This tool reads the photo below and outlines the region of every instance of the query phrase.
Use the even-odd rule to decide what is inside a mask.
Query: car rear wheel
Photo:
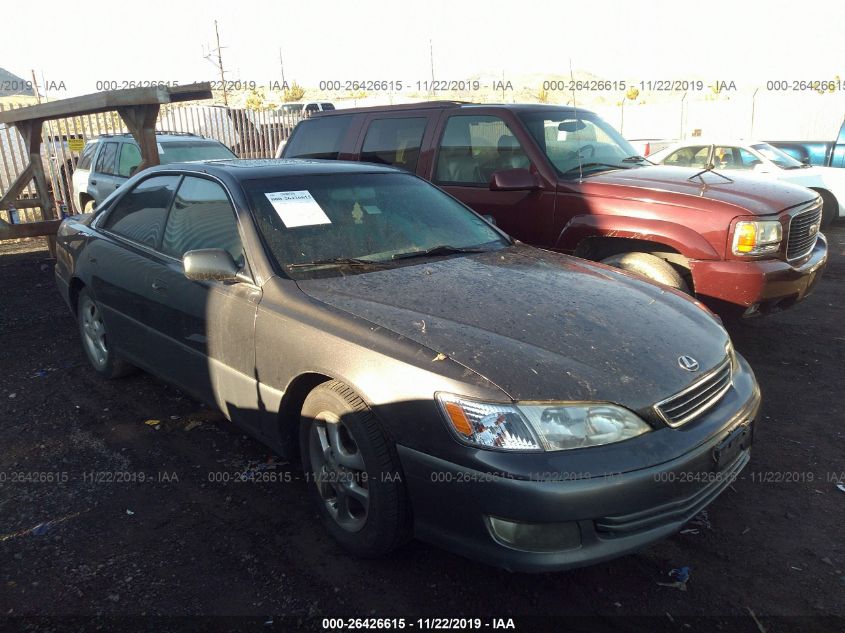
[[[349,552],[362,557],[373,557],[387,554],[407,540],[410,533],[408,517],[407,499],[394,446],[371,411],[353,390],[339,381],[330,381],[315,388],[307,397],[302,407],[300,427],[300,447],[307,488],[329,533]]]
[[[667,285],[690,295],[689,286],[677,270],[669,263],[653,255],[640,252],[630,252],[613,255],[602,260],[602,263],[641,275],[653,281]]]
[[[82,289],[79,295],[77,311],[79,331],[84,350],[93,368],[101,375],[108,379],[120,377],[132,372],[134,367],[119,358],[110,345],[102,315],[101,309],[87,289]]]

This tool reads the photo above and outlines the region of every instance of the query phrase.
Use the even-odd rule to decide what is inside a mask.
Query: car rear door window
[[[148,177],[118,201],[105,219],[103,228],[111,232],[143,245],[157,249],[163,234],[168,209],[175,193],[180,177],[175,175]]]
[[[520,143],[506,123],[498,117],[483,115],[456,115],[448,120],[440,145],[435,173],[435,181],[439,183],[487,186],[492,173],[500,170],[530,167],[530,162]]]
[[[95,172],[112,175],[116,173],[116,168],[118,144],[117,142],[106,142],[100,152],[97,158],[95,169]]]
[[[362,161],[395,166],[411,172],[415,171],[419,157],[422,140],[426,128],[427,120],[424,116],[417,118],[390,118],[373,120],[370,124],[365,137],[360,159]]]
[[[76,167],[77,169],[88,170],[91,168],[91,163],[98,145],[96,141],[87,143],[83,149]]]
[[[346,134],[352,121],[352,115],[339,115],[335,116],[318,117],[300,122],[287,145],[283,154],[285,158],[308,158],[337,160],[341,146],[342,141]]]
[[[227,250],[238,264],[243,265],[243,248],[238,230],[235,212],[224,188],[218,183],[208,179],[186,176],[179,188],[173,203],[167,222],[162,243],[162,252],[180,260],[187,251],[199,249],[217,248]]]
[[[123,177],[128,177],[134,174],[135,169],[141,164],[141,155],[138,146],[133,143],[124,142],[120,151],[118,171],[119,175]]]

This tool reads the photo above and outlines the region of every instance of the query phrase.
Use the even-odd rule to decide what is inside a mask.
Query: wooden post
[[[118,107],[118,112],[132,134],[139,146],[142,157],[142,161],[137,168],[136,173],[146,168],[160,164],[160,160],[155,133],[155,128],[160,108],[160,104],[150,104],[145,105]]]
[[[35,184],[37,196],[42,213],[42,220],[46,221],[58,219],[53,203],[49,193],[41,153],[43,119],[32,119],[14,123],[23,138],[30,163],[25,171],[30,171]],[[48,235],[48,249],[53,258],[56,253],[56,241],[54,235]]]

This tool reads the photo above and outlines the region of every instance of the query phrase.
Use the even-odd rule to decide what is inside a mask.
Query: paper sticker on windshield
[[[292,228],[325,224],[331,224],[331,221],[316,201],[307,190],[297,191],[274,192],[265,194],[283,223],[288,228]]]

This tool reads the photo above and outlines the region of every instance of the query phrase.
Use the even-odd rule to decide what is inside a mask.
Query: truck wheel
[[[821,224],[821,228],[827,228],[839,215],[839,204],[835,196],[828,191],[821,190],[817,190],[822,198],[823,203]]]
[[[307,397],[302,407],[300,426],[300,448],[307,487],[327,530],[346,550],[359,557],[375,557],[389,553],[407,540],[410,536],[408,503],[394,446],[369,408],[351,388],[337,380],[318,385]]]
[[[690,295],[690,289],[683,277],[667,262],[655,256],[640,252],[630,252],[613,255],[602,260],[602,263],[644,276],[650,280],[661,283]]]

